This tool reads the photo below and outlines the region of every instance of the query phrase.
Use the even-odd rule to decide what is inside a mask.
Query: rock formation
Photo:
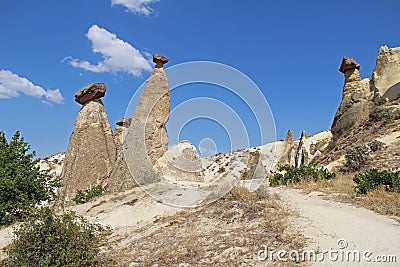
[[[163,65],[168,62],[167,58],[161,55],[155,54],[152,60],[157,64],[146,82],[145,88],[141,96],[137,107],[134,113],[122,145],[123,149],[118,156],[117,161],[109,178],[108,189],[112,192],[125,190],[137,186],[136,181],[149,182],[153,180],[158,174],[153,170],[153,166],[159,158],[163,156],[168,146],[168,138],[165,126],[169,118],[170,106],[170,97],[168,81]]]
[[[339,71],[344,74],[345,78],[342,101],[335,115],[331,129],[334,140],[347,133],[348,133],[351,128],[359,126],[368,120],[371,106],[374,103],[371,101],[372,95],[370,91],[369,79],[361,79],[359,71],[360,65],[353,60],[352,58],[344,57],[341,64]]]
[[[115,128],[113,133],[115,145],[116,145],[117,155],[119,154],[122,149],[122,145],[128,129],[130,125],[131,121],[131,118],[122,118],[122,119],[116,122],[117,127]]]
[[[114,164],[116,157],[116,150],[112,133],[105,110],[104,106],[100,98],[105,95],[106,87],[104,83],[96,83],[87,86],[78,91],[75,96],[75,100],[79,103],[83,105],[76,118],[73,131],[70,138],[67,152],[65,157],[64,166],[61,175],[62,182],[64,186],[62,193],[66,200],[73,198],[76,190],[84,190],[97,185],[107,185],[107,178]]]
[[[295,164],[295,156],[296,152],[295,147],[295,142],[292,131],[289,129],[286,135],[284,142],[285,147],[281,157],[280,156],[279,164],[282,165],[287,165],[294,166]]]
[[[298,168],[299,168],[304,165],[308,165],[309,164],[308,159],[309,161],[308,153],[307,153],[305,144],[307,136],[306,135],[305,131],[302,131],[301,137],[299,141],[299,142],[295,159],[295,167]]]
[[[170,98],[169,87],[167,77],[163,67],[164,64],[168,62],[167,58],[161,55],[155,54],[152,59],[156,64],[156,66],[147,82],[144,90],[134,114],[133,120],[145,124],[145,143],[148,156],[153,164],[164,154],[168,147],[168,138],[165,126],[169,118],[170,108]]]
[[[179,180],[181,181],[200,182],[204,182],[204,174],[202,168],[202,164],[201,159],[197,152],[196,148],[188,141],[184,140],[177,145],[173,146],[161,157],[156,162],[155,166],[162,176],[167,179],[173,181]]]
[[[82,105],[92,100],[100,99],[100,98],[104,97],[106,91],[106,87],[105,84],[101,83],[95,83],[87,86],[78,91],[75,95],[75,101]]]
[[[394,48],[389,48],[386,46],[381,46],[378,52],[378,57],[376,61],[376,65],[373,72],[371,83],[371,90],[375,92],[375,98],[377,99],[381,98],[385,101],[391,101],[395,99],[400,97],[400,47]]]

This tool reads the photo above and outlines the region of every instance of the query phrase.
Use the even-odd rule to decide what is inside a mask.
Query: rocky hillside
[[[383,46],[379,50],[372,78],[361,79],[359,72],[360,65],[350,58],[344,58],[339,70],[344,73],[345,78],[343,90],[343,98],[335,117],[332,127],[333,139],[320,161],[322,163],[338,170],[351,171],[357,171],[369,168],[387,169],[400,167],[400,52],[400,48],[390,48]]]

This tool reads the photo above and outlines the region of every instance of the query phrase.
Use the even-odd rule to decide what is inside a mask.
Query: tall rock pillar
[[[162,66],[169,61],[167,58],[161,55],[155,54],[152,60],[157,64],[151,74],[150,78],[147,80],[145,88],[134,113],[133,120],[145,124],[145,142],[147,153],[153,165],[167,151],[168,145],[168,138],[165,126],[169,118],[170,108],[170,95],[168,82],[166,74]]]
[[[76,118],[73,131],[70,138],[63,169],[61,176],[63,185],[62,194],[67,201],[73,198],[77,190],[84,190],[97,185],[105,186],[107,183],[107,178],[116,160],[116,150],[111,127],[110,127],[104,106],[100,98],[104,96],[106,91],[106,87],[104,83],[95,83],[87,86],[78,91],[75,96],[75,100],[79,103],[83,105]]]
[[[359,71],[360,65],[352,58],[344,57],[341,64],[339,71],[343,73],[345,77],[342,100],[336,113],[334,119],[331,129],[334,139],[337,139],[344,135],[349,133],[352,128],[362,124],[368,120],[372,103],[372,94],[370,91],[370,81],[368,78],[361,80]]]
[[[160,177],[153,167],[157,160],[162,157],[167,150],[168,146],[168,135],[165,127],[169,117],[170,111],[170,94],[167,76],[162,66],[169,61],[167,58],[161,55],[155,54],[152,59],[156,63],[155,67],[146,83],[145,88],[140,98],[122,145],[122,151],[119,153],[117,161],[109,178],[108,190],[112,192],[122,191],[136,186],[138,181],[140,185],[151,182]]]

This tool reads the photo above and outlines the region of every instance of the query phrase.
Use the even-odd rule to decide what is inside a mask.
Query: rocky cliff
[[[357,171],[373,167],[383,169],[400,167],[400,120],[400,47],[391,49],[383,45],[379,50],[374,70],[371,79],[366,78],[361,80],[358,70],[361,66],[352,59],[345,57],[339,69],[345,75],[342,101],[335,116],[332,126],[333,140],[320,162],[333,169],[347,171]]]

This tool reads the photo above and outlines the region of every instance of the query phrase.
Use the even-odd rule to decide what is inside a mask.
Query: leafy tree
[[[55,196],[54,189],[60,186],[59,179],[53,177],[46,171],[40,171],[37,165],[39,159],[33,160],[35,153],[28,153],[30,146],[21,136],[18,130],[8,143],[4,133],[0,131],[0,225],[6,225],[22,220],[23,216],[30,211],[38,204],[42,201],[52,200]]]
[[[101,246],[106,245],[108,237],[111,233],[110,227],[105,227],[100,224],[88,222],[84,217],[78,215],[74,212],[70,211],[58,215],[54,210],[48,207],[42,207],[30,215],[24,223],[14,229],[14,233],[16,237],[6,251],[8,257],[0,263],[2,267],[48,266],[59,267],[59,266],[80,267],[99,266],[97,259]]]

